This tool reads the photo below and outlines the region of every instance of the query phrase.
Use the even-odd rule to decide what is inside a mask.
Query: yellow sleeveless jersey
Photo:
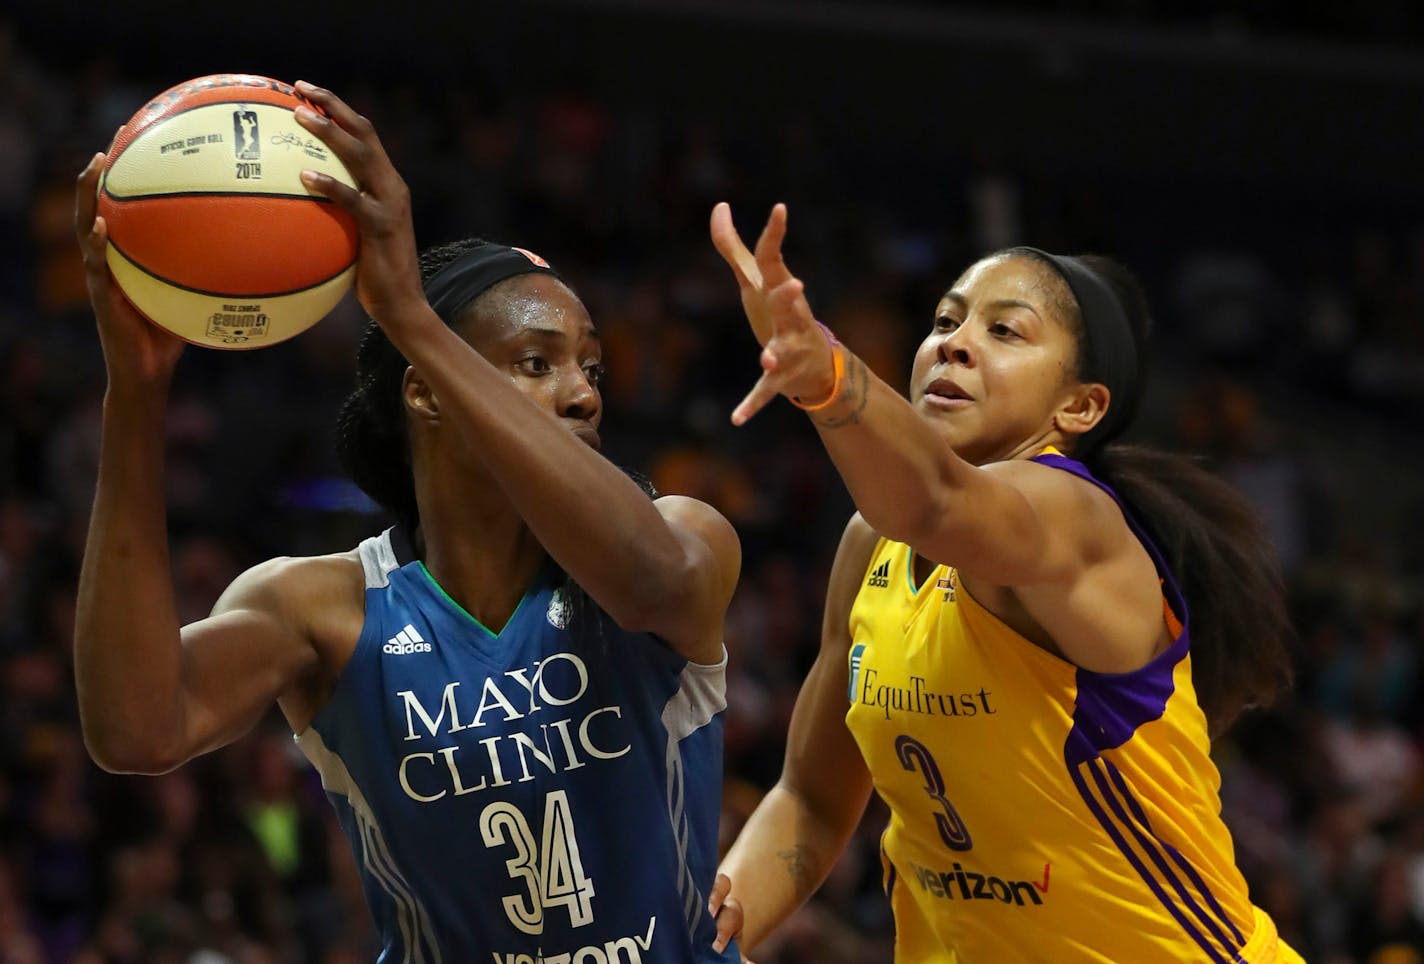
[[[1033,645],[978,604],[963,588],[954,569],[940,566],[916,586],[911,548],[882,539],[876,546],[851,613],[848,723],[891,815],[882,843],[886,890],[895,912],[897,964],[982,964],[986,962],[1297,962],[1302,958],[1279,941],[1271,919],[1250,903],[1220,811],[1218,772],[1210,759],[1207,724],[1193,690],[1186,605],[1156,549],[1134,525],[1163,577],[1165,612],[1176,643],[1137,672],[1108,675],[1083,670]],[[1035,459],[1099,484],[1081,464],[1052,452]]]

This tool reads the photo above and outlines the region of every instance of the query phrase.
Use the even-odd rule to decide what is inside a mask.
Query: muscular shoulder
[[[1115,507],[1115,501],[1098,486],[1068,471],[1028,459],[1012,459],[987,464],[982,467],[984,471],[1014,486],[1030,498],[1047,506],[1065,511],[1079,511]]]
[[[221,596],[214,608],[213,615],[240,610],[261,612],[315,640],[324,634],[320,631],[332,620],[347,622],[352,614],[359,616],[364,612],[364,577],[360,560],[355,550],[345,553],[305,557],[277,557],[252,567],[239,575]]]
[[[301,732],[325,703],[358,642],[365,616],[364,573],[358,553],[352,551],[332,555],[274,558],[243,572],[226,590],[214,608],[214,617],[230,613],[244,614],[251,626],[270,626],[275,638],[286,638],[301,648],[308,648],[315,659],[314,672],[303,673],[278,699],[295,732]]]
[[[1008,587],[977,583],[971,574],[960,571],[965,587],[979,602],[1023,636],[1079,666],[1099,672],[1129,672],[1144,665],[1172,641],[1163,621],[1159,575],[1147,550],[1131,530],[1118,503],[1102,488],[1069,472],[1032,462],[997,463],[991,470],[1012,481],[1029,500],[1045,529],[1038,579]]]
[[[983,466],[985,471],[1015,487],[1029,503],[1048,537],[1046,544],[1053,553],[1063,555],[1062,562],[1079,566],[1100,561],[1109,556],[1128,550],[1136,541],[1126,523],[1118,503],[1103,489],[1089,481],[1064,470],[1029,460],[1016,459]]]
[[[693,536],[710,552],[710,561],[718,570],[723,591],[723,603],[729,600],[735,588],[740,571],[741,551],[739,538],[733,525],[714,507],[696,499],[679,495],[664,495],[655,500],[655,506],[666,521],[676,529]]]
[[[668,522],[701,531],[716,531],[736,539],[736,533],[730,522],[716,509],[710,505],[695,498],[679,495],[664,495],[654,499],[654,504],[660,513]]]

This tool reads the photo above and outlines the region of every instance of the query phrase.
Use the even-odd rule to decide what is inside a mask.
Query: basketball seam
[[[271,192],[230,190],[220,191],[187,191],[126,195],[115,195],[108,191],[106,183],[105,195],[112,201],[118,204],[136,201],[176,198],[211,197],[288,199],[333,204],[333,199],[320,195]]]
[[[302,293],[324,285],[337,278],[353,266],[349,265],[332,274],[304,287],[283,291],[264,293],[249,292],[239,293],[215,291],[189,286],[158,274],[141,264],[110,239],[108,243],[134,268],[161,283],[178,289],[205,296],[233,299],[277,298]]]

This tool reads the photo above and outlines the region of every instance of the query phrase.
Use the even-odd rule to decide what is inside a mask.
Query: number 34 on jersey
[[[512,880],[523,885],[523,890],[503,897],[502,902],[511,923],[522,932],[532,935],[542,935],[546,910],[566,906],[572,928],[593,922],[592,899],[595,895],[594,881],[585,874],[566,790],[556,790],[546,795],[541,840],[537,842],[523,812],[508,802],[490,803],[480,816],[480,831],[487,848],[511,846],[515,852],[505,863]]]

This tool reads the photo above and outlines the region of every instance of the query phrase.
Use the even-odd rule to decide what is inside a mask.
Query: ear
[[[405,370],[402,383],[403,402],[408,412],[417,419],[431,424],[438,423],[440,414],[438,400],[429,386],[412,365]]]
[[[1087,383],[1074,386],[1065,401],[1054,414],[1054,426],[1067,437],[1074,438],[1079,437],[1091,430],[1105,415],[1110,402],[1110,393],[1107,387],[1100,383]]]

